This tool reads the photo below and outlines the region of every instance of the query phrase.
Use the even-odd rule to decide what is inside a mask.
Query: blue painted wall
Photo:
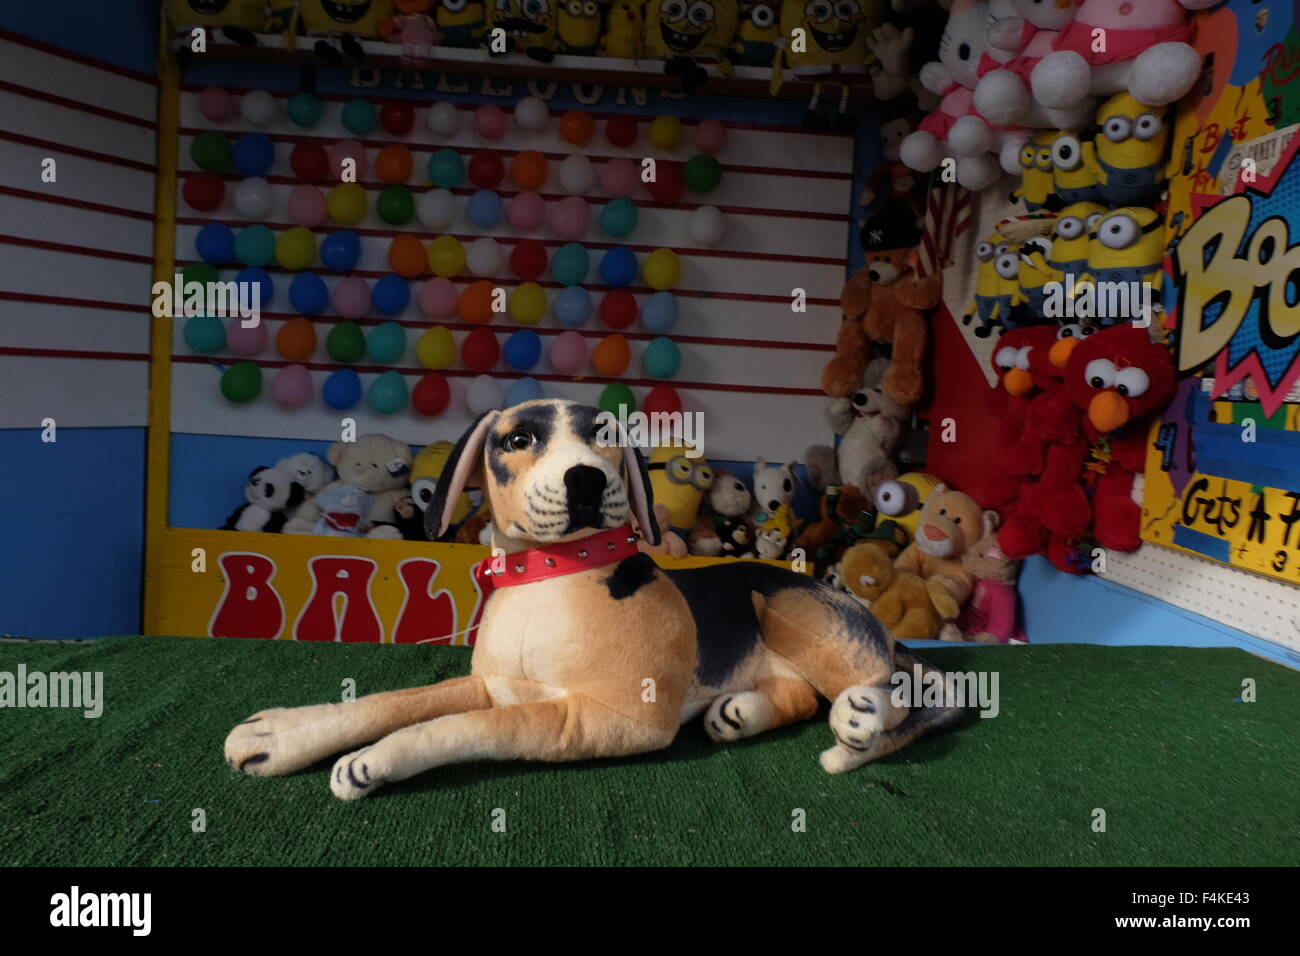
[[[151,75],[156,75],[160,0],[62,0],[55,8],[39,3],[8,0],[0,8],[0,27],[79,54]]]
[[[0,636],[83,637],[141,632],[145,454],[144,428],[58,429],[56,442],[44,444],[38,429],[0,430],[0,526],[4,543],[0,550]]]

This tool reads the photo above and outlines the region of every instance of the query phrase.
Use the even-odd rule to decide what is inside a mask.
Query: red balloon
[[[185,202],[193,209],[199,211],[212,211],[220,205],[224,197],[224,183],[218,175],[210,172],[195,172],[186,177],[182,192]]]
[[[466,366],[475,372],[486,372],[495,366],[500,356],[500,347],[496,336],[487,328],[480,327],[475,329],[468,334],[461,344],[461,358]]]
[[[656,162],[656,177],[654,181],[647,183],[647,187],[653,198],[663,203],[673,203],[679,200],[683,194],[685,187],[684,175],[681,166],[675,162],[660,160]]]
[[[403,136],[410,132],[414,124],[414,109],[407,101],[393,101],[382,104],[379,114],[379,122],[383,129],[390,134],[396,136]]]
[[[656,413],[681,413],[682,409],[680,397],[672,387],[664,384],[658,384],[653,387],[646,396],[641,405],[641,410],[648,415]]]
[[[505,177],[505,166],[503,161],[497,153],[485,150],[481,150],[474,153],[470,160],[468,167],[468,174],[472,182],[481,189],[494,189],[498,187]]]
[[[605,325],[613,329],[623,329],[628,327],[637,319],[637,304],[633,295],[625,289],[614,289],[605,294],[600,306],[600,318]]]
[[[296,175],[305,182],[310,183],[320,182],[326,178],[329,168],[328,156],[324,147],[317,143],[301,142],[294,146],[290,158],[291,167]]]
[[[518,242],[511,253],[510,258],[510,265],[512,270],[517,277],[524,280],[534,280],[541,276],[547,267],[548,259],[545,248],[539,241],[530,239]]]
[[[632,117],[624,115],[616,115],[609,120],[606,127],[606,137],[609,142],[616,147],[625,148],[629,146],[635,141],[637,134],[637,123]]]
[[[450,389],[446,378],[441,372],[431,371],[424,375],[413,391],[411,397],[411,404],[419,414],[426,416],[436,416],[446,409],[450,401]]]

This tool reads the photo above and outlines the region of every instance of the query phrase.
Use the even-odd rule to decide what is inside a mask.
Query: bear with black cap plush
[[[260,466],[251,472],[245,490],[246,502],[230,514],[220,529],[271,533],[281,532],[289,516],[306,498],[306,490],[287,471],[279,467]]]

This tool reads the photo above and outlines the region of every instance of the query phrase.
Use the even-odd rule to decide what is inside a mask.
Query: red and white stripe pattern
[[[955,184],[934,183],[928,192],[917,273],[923,277],[938,273],[955,264],[953,252],[957,239],[969,229],[972,221],[972,204],[970,192]]]

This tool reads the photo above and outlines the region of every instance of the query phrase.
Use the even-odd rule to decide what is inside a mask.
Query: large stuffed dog
[[[444,764],[485,759],[577,760],[653,751],[669,746],[682,723],[703,713],[707,733],[720,743],[745,738],[814,715],[820,696],[833,701],[829,720],[836,743],[820,755],[827,772],[844,772],[903,747],[926,731],[961,719],[957,706],[910,708],[892,700],[891,676],[922,662],[894,645],[893,637],[857,600],[807,576],[762,563],[738,561],[688,570],[663,570],[635,548],[629,515],[652,542],[658,539],[645,463],[637,450],[611,433],[601,410],[565,401],[539,400],[482,415],[454,447],[425,516],[430,539],[445,535],[461,492],[479,486],[487,492],[493,517],[493,556],[479,567],[487,605],[479,623],[470,676],[342,703],[261,711],[234,728],[225,741],[226,760],[247,775],[282,775],[354,747],[334,765],[330,779],[334,795],[349,800]]]

